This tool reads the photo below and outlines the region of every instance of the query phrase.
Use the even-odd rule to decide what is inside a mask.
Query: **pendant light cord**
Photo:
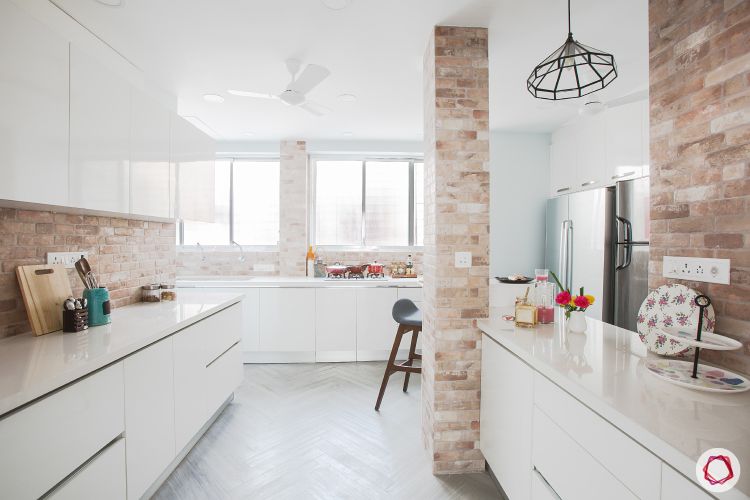
[[[569,35],[572,36],[571,23],[571,0],[568,0],[568,19]]]

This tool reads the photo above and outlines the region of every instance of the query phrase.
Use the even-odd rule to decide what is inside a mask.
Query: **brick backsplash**
[[[425,58],[424,76],[425,160],[425,207],[422,396],[422,428],[425,442],[432,455],[434,473],[439,474],[483,471],[485,464],[479,445],[481,333],[476,326],[476,319],[487,317],[489,304],[489,156],[488,31],[483,28],[445,27],[437,26],[432,34]],[[472,268],[457,269],[452,265],[455,251],[471,251]]]
[[[750,1],[734,0],[704,0],[689,2],[670,2],[651,0],[649,4],[650,48],[651,215],[652,219],[651,259],[649,285],[654,288],[670,280],[662,277],[662,259],[664,255],[731,258],[731,286],[688,282],[684,284],[710,295],[717,314],[717,331],[739,339],[744,343],[744,349],[730,352],[712,351],[705,353],[706,359],[746,373],[750,373]]]
[[[280,142],[280,225],[279,248],[279,265],[280,273],[285,276],[305,276],[305,258],[308,240],[307,231],[307,221],[308,161],[305,141],[295,141],[285,140]]]
[[[175,225],[171,223],[154,222],[119,218],[68,214],[6,208],[0,208],[0,258],[2,262],[0,269],[0,338],[30,331],[27,317],[16,276],[16,267],[20,265],[45,264],[47,252],[88,251],[88,259],[101,284],[109,288],[113,307],[118,307],[140,301],[142,284],[175,280]],[[74,295],[80,296],[83,286],[75,270],[71,269],[68,273]]]

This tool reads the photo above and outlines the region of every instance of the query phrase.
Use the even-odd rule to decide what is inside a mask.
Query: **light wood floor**
[[[428,453],[423,448],[420,429],[419,378],[413,376],[408,394],[402,393],[403,374],[393,375],[379,413],[373,409],[385,363],[372,363],[245,365],[245,379],[234,400],[157,492],[155,499],[386,499],[478,499],[500,498],[487,473],[436,477],[432,475]]]

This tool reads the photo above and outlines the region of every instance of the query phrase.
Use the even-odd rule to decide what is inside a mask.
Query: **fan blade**
[[[278,96],[273,94],[261,93],[249,91],[235,90],[229,89],[227,92],[232,95],[243,97],[247,97],[267,99],[278,99]]]
[[[315,102],[310,101],[306,101],[298,106],[301,108],[316,116],[322,116],[327,114],[331,112],[331,109],[325,106]]]
[[[309,64],[303,71],[300,76],[293,81],[289,86],[288,90],[290,90],[305,94],[314,88],[329,76],[330,72],[327,68],[313,64]]]

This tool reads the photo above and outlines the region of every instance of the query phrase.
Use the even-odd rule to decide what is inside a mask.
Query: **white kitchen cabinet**
[[[0,497],[20,500],[38,498],[52,488],[124,432],[123,379],[123,363],[116,363],[1,419],[0,424]]]
[[[172,338],[167,338],[149,346],[125,359],[125,426],[128,499],[139,499],[161,474],[175,457],[175,405],[174,392],[173,349]]]
[[[530,496],[531,500],[561,500],[560,498],[537,470],[532,470],[531,489],[531,494]]]
[[[132,89],[131,98],[130,143],[130,213],[134,214],[158,217],[170,217],[170,112],[155,100],[140,90]]]
[[[662,462],[661,469],[661,500],[708,500],[713,498],[710,494],[693,482],[677,472],[668,465]]]
[[[552,140],[550,148],[550,196],[557,196],[569,193],[577,190],[577,170],[578,166],[577,153],[577,144],[576,131],[573,126],[566,126],[554,132],[552,136]]]
[[[214,208],[215,164],[216,146],[214,140],[185,120],[171,112],[170,117],[170,161],[174,169],[177,185],[175,206],[175,216],[185,220],[204,222],[214,222]]]
[[[265,353],[269,361],[277,360],[282,361],[315,362],[315,288],[261,288],[260,293],[260,308],[259,323],[260,327],[259,350]]]
[[[189,442],[208,419],[206,400],[206,388],[203,335],[204,331],[198,328],[192,327],[178,332],[173,339],[174,365],[174,424],[175,450],[179,453]]]
[[[398,297],[397,288],[356,288],[357,310],[357,361],[364,361],[381,360],[388,359],[395,337],[398,325],[392,318],[392,308]],[[408,353],[410,338],[411,334],[406,334],[402,340],[402,346],[399,353],[399,359],[404,359]]]
[[[423,288],[419,287],[401,287],[397,289],[397,297],[399,300],[404,298],[409,299],[413,301],[417,307],[421,307],[423,300]]]
[[[209,416],[213,415],[230,396],[238,386],[242,383],[243,375],[242,353],[240,345],[236,344],[209,364],[206,368],[205,372],[206,382],[206,409]]]
[[[531,497],[531,449],[534,373],[532,369],[501,346],[483,334],[482,342],[481,407],[480,448],[490,467],[510,499],[522,499]]]
[[[590,116],[583,116],[576,128],[577,154],[577,164],[575,190],[592,189],[609,184],[605,178],[606,146],[605,148],[606,132],[605,112]]]
[[[103,66],[93,58],[75,45],[71,45],[70,52],[70,148],[69,179],[70,205],[74,207],[123,213],[129,213],[130,110],[131,92],[129,84],[122,78]]]
[[[124,439],[119,439],[102,451],[92,460],[49,494],[45,499],[50,500],[70,500],[93,499],[126,500],[126,474],[125,443]]]
[[[356,361],[357,323],[357,297],[351,290],[344,288],[318,288],[315,292],[316,296],[315,319],[315,348],[316,362],[352,361]]]
[[[0,164],[2,168],[2,181],[0,185],[0,199],[59,205],[68,204],[68,42],[45,26],[21,10],[12,1],[2,0],[0,4],[0,112]]]
[[[643,171],[644,161],[644,140],[643,131],[644,105],[643,100],[610,108],[602,114],[606,120],[606,167],[605,174],[607,183],[611,184],[618,181],[640,177]]]

